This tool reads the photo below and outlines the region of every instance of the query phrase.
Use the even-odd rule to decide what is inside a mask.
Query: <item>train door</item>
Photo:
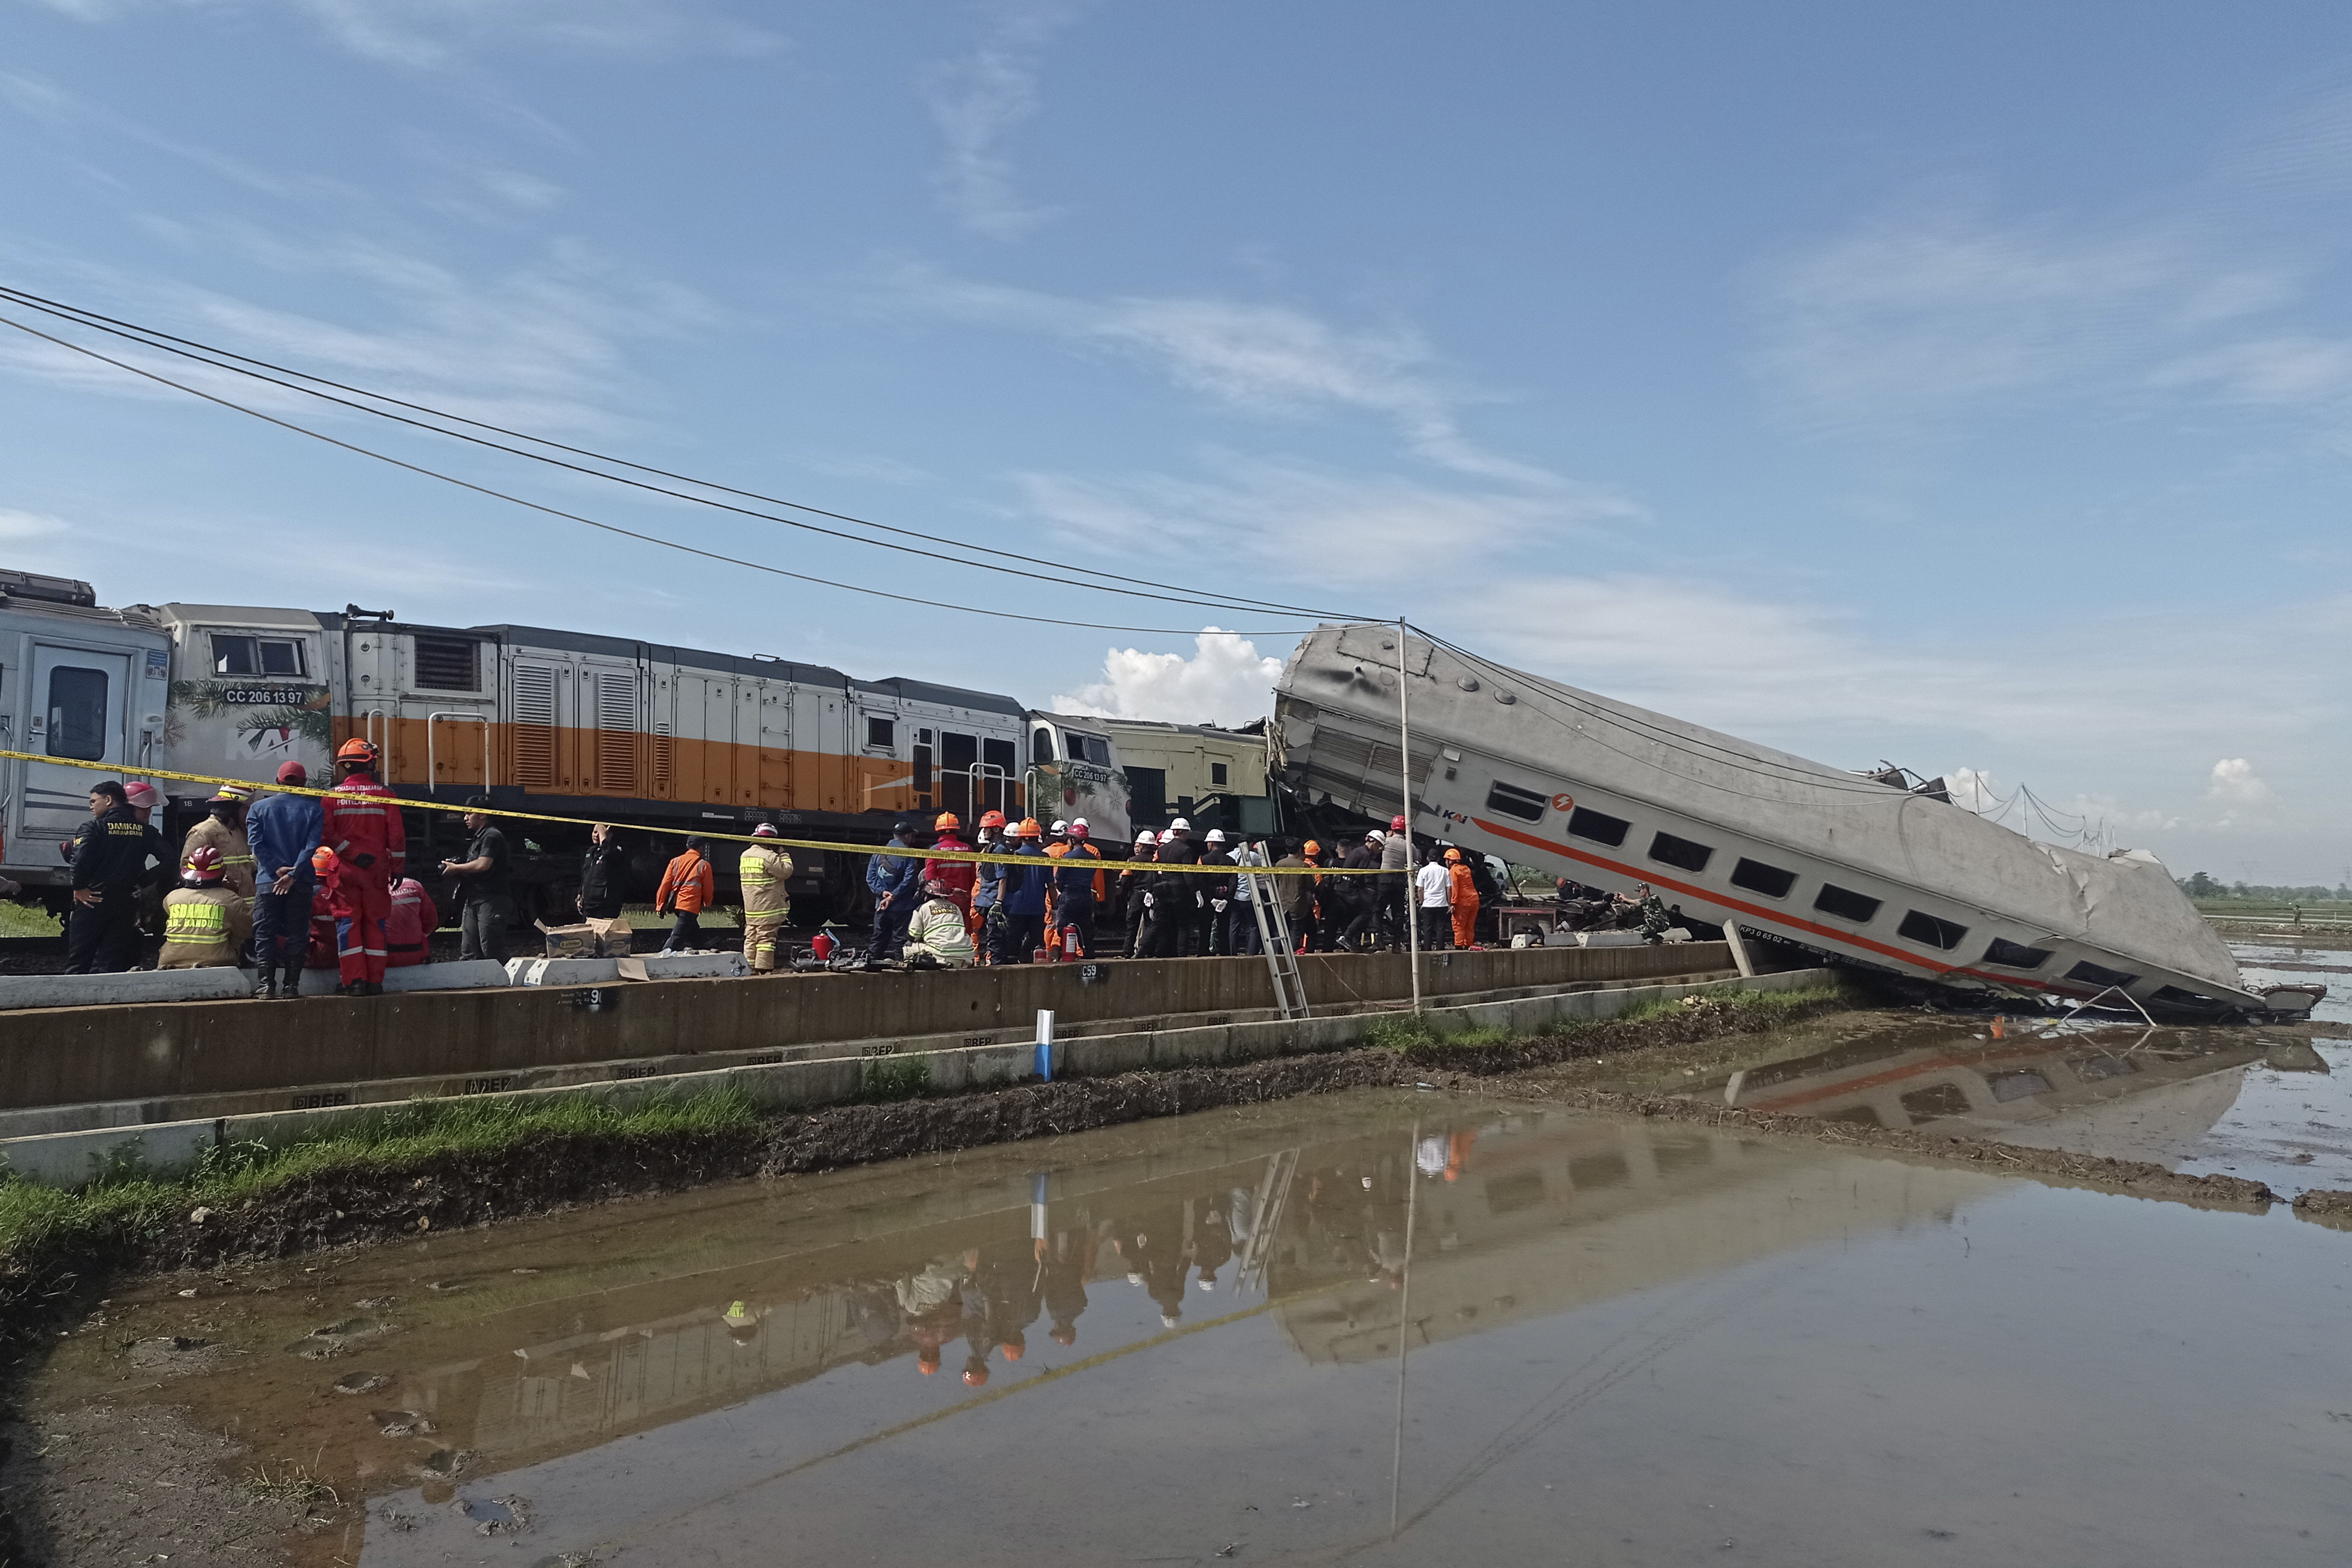
[[[678,729],[677,799],[715,804],[730,804],[734,792],[736,683],[727,678],[680,668],[676,678],[676,711]]]
[[[980,794],[977,776],[979,759],[978,736],[943,729],[940,731],[939,778],[939,798],[941,810],[954,813],[968,828],[984,807],[974,805]]]
[[[895,705],[860,700],[854,706],[850,739],[855,793],[846,808],[853,811],[904,809],[909,768],[898,758],[911,754],[915,741],[913,730]]]
[[[381,623],[345,624],[341,686],[345,704],[344,732],[334,739],[337,744],[347,738],[362,738],[374,743],[383,754],[385,782],[404,782],[422,775],[427,761],[421,752],[412,759],[398,722],[401,685],[393,629]]]
[[[383,781],[401,785],[423,780],[436,797],[463,800],[503,782],[493,764],[498,709],[494,682],[499,667],[497,645],[458,633],[418,632],[406,637],[399,651],[404,655],[394,737],[396,767]],[[488,650],[487,671],[492,678],[486,691],[485,648]]]
[[[61,760],[57,763],[37,761],[26,763],[20,830],[27,842],[68,839],[89,815],[88,793],[91,785],[110,773],[60,764],[68,761],[103,763],[119,771],[130,763],[126,711],[131,698],[131,655],[36,641],[33,645],[27,693],[26,751]],[[27,850],[11,850],[17,861],[28,861]]]
[[[571,684],[569,668],[548,658],[517,654],[510,660],[509,674],[508,778],[527,793],[558,793],[566,774],[562,740],[566,722]]]
[[[786,809],[793,806],[793,708],[794,689],[792,683],[781,680],[763,680],[757,683],[757,805],[768,809]]]

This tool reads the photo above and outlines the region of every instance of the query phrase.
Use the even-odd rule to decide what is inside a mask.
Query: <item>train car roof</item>
[[[846,686],[849,677],[833,668],[780,658],[756,658],[561,629],[507,624],[466,628],[472,634],[496,637],[509,647],[538,647],[626,658],[645,658],[675,663],[688,668],[720,671],[746,677],[786,679],[812,685]]]
[[[926,702],[1009,714],[1020,719],[1027,713],[1026,706],[1008,696],[945,686],[910,678],[889,678],[878,680],[850,679],[848,683],[853,689],[892,696],[904,700]]]
[[[307,610],[271,606],[192,604],[173,602],[158,606],[139,606],[152,610],[168,622],[214,624],[245,627],[266,627],[310,630],[327,627],[326,617]]]

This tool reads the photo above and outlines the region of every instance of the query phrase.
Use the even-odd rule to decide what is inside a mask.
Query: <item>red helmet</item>
[[[983,813],[978,822],[978,826],[982,829],[992,828],[1002,828],[1006,826],[1006,817],[1002,811],[992,809]]]
[[[966,1385],[973,1387],[984,1386],[989,1380],[989,1373],[985,1366],[969,1366],[962,1375],[962,1379]]]
[[[1392,817],[1390,826],[1391,831],[1403,831],[1407,826],[1406,818],[1401,814]]]
[[[359,761],[372,767],[377,763],[380,754],[378,748],[371,742],[355,736],[342,743],[335,755],[338,762]]]
[[[205,883],[218,882],[223,879],[222,862],[223,857],[216,847],[207,845],[201,846],[190,853],[184,867],[184,875],[196,881]]]

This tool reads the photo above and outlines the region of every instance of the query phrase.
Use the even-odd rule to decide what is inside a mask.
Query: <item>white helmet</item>
[[[1062,835],[1066,832],[1067,823],[1060,819],[1056,819],[1051,824],[1050,832],[1055,835]]]
[[[1137,847],[1154,845],[1157,841],[1156,837],[1151,830],[1146,829],[1138,833],[1134,841]]]
[[[1090,831],[1088,823],[1083,818],[1070,820],[1068,826],[1071,830],[1076,830],[1085,829]]]
[[[1188,819],[1181,817],[1177,817],[1169,824],[1169,832],[1190,832],[1191,826]]]
[[[1384,842],[1386,836],[1383,831],[1377,829],[1368,831],[1366,837],[1368,842],[1380,843]]]
[[[1205,841],[1211,843],[1225,843],[1225,837],[1222,830],[1217,828],[1212,828],[1206,836]]]

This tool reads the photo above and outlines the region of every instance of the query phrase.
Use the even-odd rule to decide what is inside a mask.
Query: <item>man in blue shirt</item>
[[[904,942],[907,927],[921,900],[923,858],[877,854],[868,858],[866,877],[874,909],[867,958],[877,960],[897,957]],[[887,847],[914,847],[912,823],[903,819],[896,823]]]
[[[321,842],[322,807],[318,797],[268,794],[255,802],[247,814],[247,836],[255,864],[254,945],[258,971],[256,998],[297,998],[310,937],[311,907],[316,883],[311,857]],[[299,762],[282,763],[276,777],[278,784],[300,787],[307,784],[307,771]]]
[[[1006,867],[1003,896],[1004,942],[998,963],[1029,963],[1044,942],[1047,889],[1055,867],[1044,852],[1039,825],[1032,818],[1024,820],[1010,832],[1017,841],[1013,851],[1017,856],[1036,858],[1037,867]]]

